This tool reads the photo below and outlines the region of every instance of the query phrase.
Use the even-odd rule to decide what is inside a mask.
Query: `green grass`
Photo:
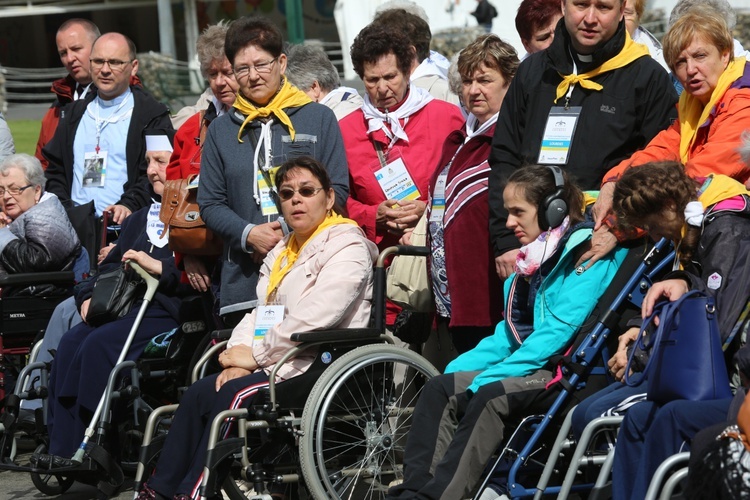
[[[30,155],[34,155],[41,126],[41,120],[9,120],[8,124],[14,140],[16,153],[25,153]]]

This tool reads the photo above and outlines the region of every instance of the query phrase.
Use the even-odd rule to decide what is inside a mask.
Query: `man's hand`
[[[613,195],[615,186],[615,182],[607,182],[601,186],[598,197],[592,209],[595,225],[595,230],[598,230],[601,226],[605,218],[611,213],[613,201]]]
[[[248,234],[247,239],[247,245],[253,248],[254,252],[262,259],[283,237],[283,233],[279,221],[275,221],[268,223],[260,224],[253,227]]]
[[[207,270],[201,258],[193,255],[183,255],[183,265],[190,284],[195,290],[202,292],[206,292],[211,285],[211,280]]]
[[[122,205],[114,204],[116,205],[111,205],[105,208],[105,211],[112,213],[112,218],[113,222],[117,224],[121,224],[127,217],[131,215],[132,211],[127,207]]]
[[[592,265],[605,256],[615,248],[617,240],[606,225],[601,225],[599,228],[594,230],[589,249],[583,253],[575,265],[580,266],[585,262],[584,270],[589,269]]]
[[[618,342],[618,347],[616,353],[612,356],[608,362],[610,372],[617,381],[622,381],[624,378],[628,360],[627,350],[629,345],[635,341],[640,330],[639,328],[633,327],[620,336]]]
[[[254,371],[258,368],[258,364],[253,356],[253,352],[252,347],[242,344],[238,344],[225,350],[219,355],[219,362],[223,368],[237,367],[247,369],[245,370]]]
[[[216,380],[215,388],[217,393],[223,385],[228,381],[248,375],[253,373],[245,369],[236,367],[232,367],[223,370],[219,375]]]
[[[642,318],[647,318],[652,314],[655,304],[663,298],[667,298],[671,303],[677,300],[690,290],[687,282],[681,279],[670,279],[656,283],[650,288],[642,302]],[[658,317],[656,323],[658,326]]]
[[[515,270],[516,257],[520,251],[517,249],[512,249],[495,258],[496,271],[499,277],[503,280],[508,278]]]

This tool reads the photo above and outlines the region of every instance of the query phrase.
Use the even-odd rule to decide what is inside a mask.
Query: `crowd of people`
[[[68,75],[52,85],[57,99],[44,118],[35,157],[18,153],[0,161],[0,273],[64,270],[89,263],[80,227],[106,213],[123,228],[116,243],[89,249],[102,272],[132,260],[160,279],[160,289],[127,356],[137,359],[152,336],[177,328],[179,300],[192,293],[209,297],[232,336],[219,361],[222,371],[195,384],[184,395],[155,472],[139,494],[139,499],[196,498],[201,483],[209,424],[220,411],[249,405],[292,342],[292,332],[367,326],[373,299],[372,266],[379,249],[408,243],[417,224],[425,224],[430,256],[425,260],[433,302],[427,343],[399,342],[421,352],[444,373],[428,382],[416,406],[404,456],[404,479],[391,485],[386,498],[458,499],[475,494],[485,465],[505,438],[506,422],[545,408],[547,385],[555,376],[552,359],[565,352],[611,282],[635,238],[670,239],[678,256],[668,278],[654,285],[644,299],[643,318],[662,300],[675,301],[692,289],[714,296],[728,362],[736,398],[713,401],[674,401],[661,406],[647,399],[643,389],[622,384],[642,317],[631,318],[608,365],[612,385],[584,399],[572,416],[576,435],[596,416],[625,414],[614,457],[613,498],[642,499],[657,466],[669,455],[688,448],[703,428],[713,437],[737,420],[750,376],[746,337],[750,265],[750,84],[744,50],[733,37],[726,0],[679,0],[662,42],[640,25],[646,0],[522,0],[515,21],[526,55],[491,33],[480,35],[451,61],[430,49],[431,34],[426,13],[408,1],[383,6],[355,39],[349,54],[365,93],[344,85],[324,51],[313,45],[285,45],[279,26],[258,15],[206,27],[196,43],[200,69],[208,87],[197,103],[172,115],[142,87],[134,43],[122,33],[102,33],[90,20],[70,19],[59,28],[55,42]],[[39,467],[68,466],[137,312],[96,327],[87,323],[88,306],[97,277],[95,273],[54,314],[43,351],[55,351],[49,390],[49,454],[33,457]],[[224,245],[220,253],[194,255],[171,252],[158,213],[166,181],[188,179],[196,190],[200,217]],[[294,379],[311,365],[308,355],[288,359],[275,373],[280,380]],[[397,334],[409,313],[389,301],[386,320],[389,335]],[[490,32],[495,6],[480,0],[474,16]],[[503,497],[492,485],[482,492],[482,500]],[[718,480],[711,497],[731,498]],[[737,480],[750,492],[749,470]],[[709,491],[703,484],[686,494]]]

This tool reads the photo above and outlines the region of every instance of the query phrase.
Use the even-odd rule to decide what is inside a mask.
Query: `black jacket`
[[[583,190],[598,190],[604,174],[622,160],[643,147],[659,132],[667,127],[677,116],[676,107],[677,97],[668,75],[652,57],[644,56],[622,68],[591,78],[604,87],[601,91],[587,90],[576,84],[571,96],[570,106],[581,106],[582,110],[573,139],[567,165],[563,166]],[[489,182],[490,234],[496,256],[520,246],[512,233],[505,228],[507,213],[503,207],[502,192],[507,179],[521,165],[536,164],[549,112],[553,106],[564,106],[565,96],[554,105],[556,89],[563,77],[573,72],[570,39],[562,19],[557,25],[554,41],[548,49],[531,55],[521,63],[504,99],[496,127],[490,159],[491,171]],[[625,44],[625,27],[622,21],[614,36],[593,54],[593,60],[588,63],[576,62],[578,74],[590,71],[618,54]]]
[[[134,98],[134,108],[125,142],[128,180],[123,187],[123,195],[117,203],[126,206],[133,212],[150,204],[149,192],[150,188],[146,174],[147,164],[145,160],[146,147],[143,133],[145,129],[153,129],[172,130],[168,108],[157,101],[140,87],[131,85]],[[46,189],[57,195],[66,207],[70,203],[74,160],[73,147],[77,128],[88,104],[94,99],[95,94],[91,93],[83,100],[78,100],[63,108],[58,126],[53,138],[43,149],[42,153],[49,163],[45,175],[47,179]]]

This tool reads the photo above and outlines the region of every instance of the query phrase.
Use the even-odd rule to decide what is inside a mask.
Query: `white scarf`
[[[420,110],[434,98],[425,90],[410,85],[408,96],[395,111],[383,113],[373,105],[367,93],[364,99],[363,112],[365,117],[368,121],[368,135],[378,130],[382,129],[386,135],[391,141],[389,147],[391,146],[399,139],[409,142],[408,136],[400,123],[400,119],[408,120],[410,116]]]
[[[161,203],[152,200],[152,202],[147,215],[147,223],[146,232],[150,243],[159,248],[163,248],[168,242],[168,238],[161,236],[166,229],[164,223],[160,220],[159,215]]]
[[[447,81],[447,69],[443,69],[438,61],[437,57],[433,58],[432,53],[431,56],[423,60],[413,72],[410,77],[410,81],[414,81],[419,78],[429,76],[437,76],[441,79]],[[442,55],[436,54],[445,61],[447,61]],[[448,67],[451,64],[448,60]]]
[[[476,116],[470,113],[467,118],[466,127],[466,137],[464,144],[474,137],[479,136],[483,134],[496,123],[499,115],[499,112],[493,115],[484,123],[477,128],[478,120]]]
[[[331,91],[318,102],[323,105],[327,105],[332,102],[340,102],[344,100],[343,97],[346,93],[353,95],[359,95],[357,90],[353,88],[341,86]]]

